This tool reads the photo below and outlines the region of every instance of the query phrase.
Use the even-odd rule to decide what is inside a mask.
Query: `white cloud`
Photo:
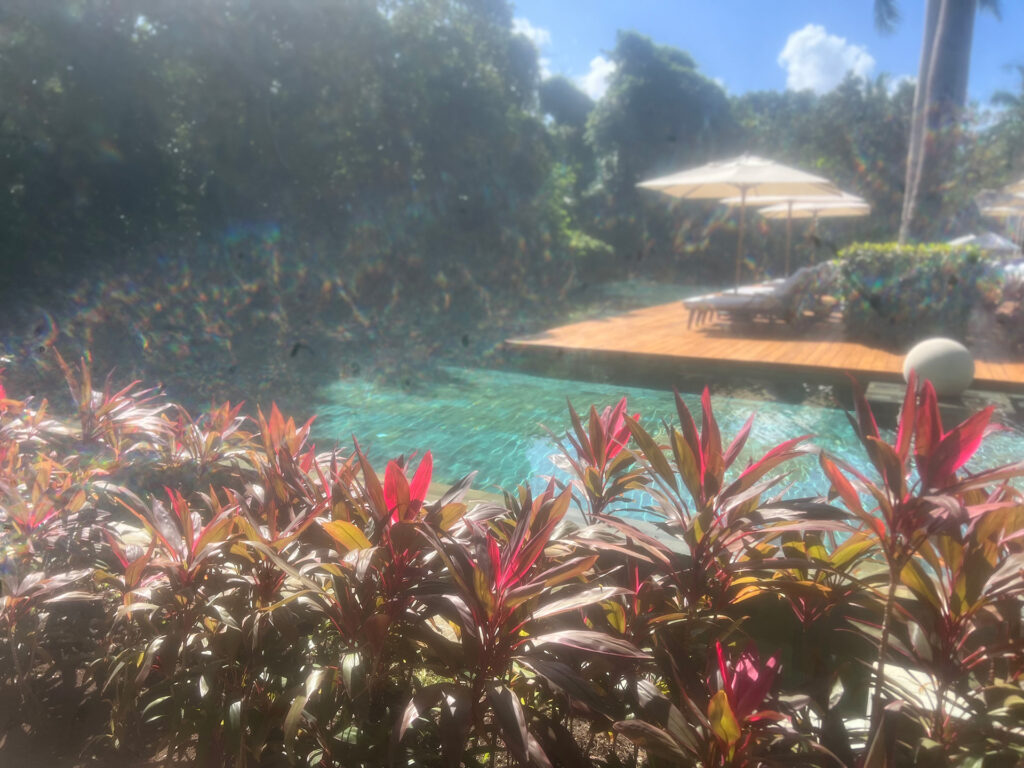
[[[783,49],[778,57],[778,64],[787,70],[787,87],[792,90],[810,89],[818,93],[824,93],[836,87],[849,72],[863,78],[869,76],[875,65],[875,60],[863,46],[848,43],[845,38],[828,34],[822,25],[809,24],[801,29],[790,34]]]
[[[888,91],[890,96],[894,94],[905,84],[916,87],[917,79],[915,76],[905,74],[890,78],[888,85]]]
[[[591,60],[588,73],[576,79],[579,87],[593,99],[597,100],[601,98],[607,90],[610,77],[614,73],[616,66],[614,62],[600,55]]]
[[[551,40],[551,36],[550,31],[545,28],[533,25],[529,20],[523,17],[513,18],[513,24],[512,28],[514,33],[523,35],[532,41],[538,50],[550,44]]]

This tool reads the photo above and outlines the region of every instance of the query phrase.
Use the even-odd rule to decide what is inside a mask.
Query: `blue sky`
[[[730,93],[804,86],[821,92],[829,90],[849,70],[872,77],[885,72],[895,77],[916,75],[923,25],[924,0],[900,0],[902,19],[894,33],[884,36],[874,29],[872,0],[602,0],[513,0],[518,25],[537,43],[545,71],[572,77],[594,95],[598,95],[611,66],[601,55],[613,48],[618,29],[633,29],[658,41],[689,51],[704,74],[721,82]],[[1002,22],[986,12],[980,12],[975,27],[968,97],[985,105],[995,89],[1017,90],[1020,80],[1008,65],[1024,64],[1024,1],[1003,0]]]

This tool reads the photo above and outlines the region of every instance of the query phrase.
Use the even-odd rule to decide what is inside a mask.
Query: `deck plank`
[[[616,360],[625,365],[641,364],[644,357],[678,364],[682,368],[709,373],[726,370],[736,373],[773,372],[812,381],[835,381],[848,372],[862,379],[897,381],[902,379],[902,355],[856,342],[844,341],[842,324],[836,319],[798,330],[787,326],[759,323],[742,328],[716,319],[697,327],[687,327],[686,311],[680,301],[631,311],[621,315],[579,322],[551,329],[534,336],[507,340],[506,345],[512,349],[536,353],[563,354],[568,351],[583,357],[594,356],[604,360]],[[1024,393],[1024,360],[987,359],[982,355],[976,361],[976,376],[973,388]]]

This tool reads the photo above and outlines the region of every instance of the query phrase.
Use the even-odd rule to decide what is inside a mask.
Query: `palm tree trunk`
[[[908,156],[904,203],[901,219],[900,242],[926,234],[930,224],[935,224],[941,207],[941,189],[946,161],[953,151],[957,127],[965,103],[977,0],[929,0],[926,15],[925,39],[923,43]]]
[[[923,148],[925,128],[925,96],[932,55],[932,49],[942,0],[927,0],[925,25],[915,91],[905,176],[904,197],[899,234],[899,244],[905,244],[907,238],[916,201],[914,193],[919,165],[919,158]]]

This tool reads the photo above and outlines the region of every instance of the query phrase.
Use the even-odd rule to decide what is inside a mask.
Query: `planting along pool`
[[[403,453],[433,451],[435,478],[452,482],[472,470],[479,471],[473,487],[484,490],[510,489],[530,478],[535,488],[556,471],[550,459],[557,446],[544,427],[561,437],[570,425],[566,397],[583,417],[592,404],[601,409],[627,395],[630,413],[640,413],[640,422],[658,438],[664,436],[661,420],[677,421],[672,392],[546,378],[489,369],[442,368],[433,384],[413,392],[388,388],[360,379],[342,379],[323,390],[313,433],[319,445],[339,442],[344,450],[354,434],[376,466]],[[842,409],[717,396],[712,392],[712,401],[724,441],[729,441],[752,412],[757,414],[749,440],[737,468],[784,440],[807,434],[814,435],[813,444],[868,471],[858,443]],[[990,435],[968,468],[980,469],[1018,460],[1024,453],[1024,433],[1014,426]],[[790,497],[822,494],[827,488],[814,456],[806,456],[792,465]],[[699,419],[699,394],[683,394],[688,406]]]

